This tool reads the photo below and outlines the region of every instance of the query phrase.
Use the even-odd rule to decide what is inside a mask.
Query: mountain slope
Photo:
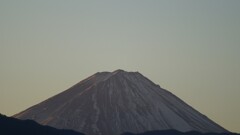
[[[19,120],[14,118],[8,117],[5,116],[0,114],[0,134],[3,135],[84,135],[84,134],[69,130],[62,130],[54,128],[47,126],[43,126],[33,121],[29,120]]]
[[[42,124],[60,128],[71,129],[82,132],[89,135],[111,135],[120,134],[126,132],[130,132],[137,133],[154,130],[162,130],[173,129],[184,132],[187,131],[214,132],[220,133],[227,131],[185,103],[180,99],[171,93],[152,82],[138,72],[126,72],[122,70],[118,70],[113,72],[103,72],[97,73],[80,82],[67,90],[32,107],[14,116],[15,117],[21,119],[32,119]]]

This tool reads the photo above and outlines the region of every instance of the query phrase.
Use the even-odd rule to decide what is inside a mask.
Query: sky
[[[67,89],[78,82],[97,72],[106,71],[113,71],[117,69],[122,69],[126,71],[138,71],[155,83],[168,90],[205,115],[228,130],[240,133],[240,97],[240,19],[240,0],[234,0],[123,0],[119,1],[111,0],[93,1],[67,0],[43,0],[39,1],[29,0],[0,0],[0,113],[10,116],[23,110]]]

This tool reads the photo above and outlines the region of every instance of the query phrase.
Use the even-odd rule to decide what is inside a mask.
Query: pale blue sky
[[[31,0],[0,0],[0,113],[11,115],[15,114],[68,88],[79,81],[97,72],[104,71],[112,71],[118,69],[123,69],[127,71],[138,71],[162,87],[167,89],[216,122],[231,131],[240,132],[240,121],[239,117],[240,111],[240,59],[240,0],[136,0],[106,1],[50,0],[35,1]]]

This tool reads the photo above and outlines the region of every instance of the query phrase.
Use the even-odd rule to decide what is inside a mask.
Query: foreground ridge
[[[85,135],[71,130],[60,129],[52,128],[54,127],[44,126],[39,124],[34,121],[30,120],[20,120],[2,115],[1,113],[0,116],[0,134],[3,135]]]
[[[142,133],[134,134],[136,133],[124,133],[120,135],[240,135],[236,133],[229,133],[231,132],[225,133],[203,133],[195,131],[184,132],[180,132],[176,130],[159,130],[155,131],[149,131]]]
[[[47,126],[43,126],[31,120],[20,120],[2,115],[0,113],[0,134],[3,135],[34,135],[32,134],[37,135],[85,135],[81,133],[80,133],[70,130],[62,129],[58,129]],[[202,133],[194,131],[185,133],[174,130],[165,130],[163,131],[150,131],[143,133],[136,134],[132,133],[124,133],[120,135],[238,135],[240,134],[232,133]]]

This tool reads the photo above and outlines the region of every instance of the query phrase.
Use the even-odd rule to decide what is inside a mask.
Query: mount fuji
[[[61,93],[56,95],[13,116],[13,117],[24,120],[29,119],[33,120],[43,125],[46,125],[62,129],[70,129],[81,132],[87,135],[118,135],[127,132],[138,133],[156,130],[177,130],[182,132],[195,131],[206,133],[210,132],[215,133],[227,133],[228,131],[205,116],[190,106],[170,92],[162,88],[148,79],[138,72],[128,72],[121,70],[117,70],[113,72],[99,72],[83,80]]]

